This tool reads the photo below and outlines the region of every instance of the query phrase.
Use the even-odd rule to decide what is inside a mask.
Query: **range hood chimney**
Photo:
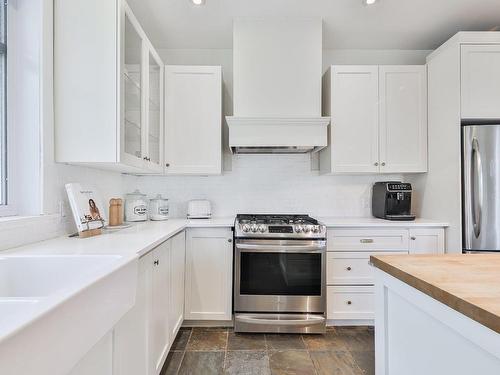
[[[321,117],[322,32],[322,19],[248,19],[234,20],[233,49],[234,79],[234,116],[226,116],[229,129],[229,141],[231,149],[234,153],[304,153],[318,151],[327,146],[327,128],[330,121],[330,117]]]

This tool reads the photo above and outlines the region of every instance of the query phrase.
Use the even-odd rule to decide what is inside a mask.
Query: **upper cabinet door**
[[[461,48],[461,113],[463,119],[500,119],[500,44],[492,45],[463,45]]]
[[[329,147],[321,155],[322,173],[375,173],[379,171],[378,163],[379,159],[378,150],[378,66],[333,66],[325,89],[331,96],[327,107],[331,109],[325,114],[331,116]]]
[[[164,136],[163,107],[163,86],[164,78],[163,74],[164,70],[163,64],[161,60],[153,49],[149,49],[148,54],[148,71],[147,75],[148,93],[148,99],[145,104],[147,109],[147,130],[145,140],[145,146],[147,150],[147,155],[146,159],[150,168],[163,173],[163,140]]]
[[[167,174],[210,175],[221,174],[222,168],[222,146],[221,142],[222,134],[222,79],[220,66],[165,66],[165,162]]]
[[[427,171],[427,90],[426,67],[421,65],[415,66],[379,66],[380,135],[380,172],[385,173],[414,173]]]
[[[143,62],[144,58],[143,41],[135,19],[126,9],[125,13],[122,46],[122,81],[123,91],[122,114],[122,156],[127,162],[142,166],[144,153],[143,136],[143,127],[145,114],[143,110],[145,94],[143,87]]]

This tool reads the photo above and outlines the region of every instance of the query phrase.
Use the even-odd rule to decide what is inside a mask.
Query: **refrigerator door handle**
[[[483,205],[483,177],[481,156],[478,141],[475,137],[472,141],[471,164],[471,177],[470,181],[471,197],[472,221],[474,234],[477,239],[481,233],[481,228]]]

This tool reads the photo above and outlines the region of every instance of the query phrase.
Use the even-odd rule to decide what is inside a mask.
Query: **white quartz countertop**
[[[328,227],[340,228],[369,227],[391,227],[402,228],[425,227],[449,227],[448,223],[444,221],[423,219],[419,218],[413,221],[392,221],[370,217],[314,217]]]
[[[2,255],[14,254],[19,255],[23,254],[48,255],[115,255],[142,256],[163,242],[184,229],[189,228],[232,227],[234,223],[234,217],[222,217],[224,218],[200,219],[170,219],[166,221],[148,221],[134,224],[129,228],[113,231],[107,231],[99,236],[84,239],[65,236],[28,245],[1,252]],[[390,221],[374,218],[346,217],[321,217],[317,219],[328,227],[340,228],[361,227],[447,227],[448,223],[442,221],[419,219],[412,221]]]
[[[234,217],[227,218],[197,219],[170,219],[166,221],[149,221],[131,224],[131,227],[123,229],[106,231],[101,235],[88,238],[81,238],[64,236],[4,251],[0,255],[71,255],[117,255],[142,256],[163,242],[186,228],[230,227],[234,226]]]

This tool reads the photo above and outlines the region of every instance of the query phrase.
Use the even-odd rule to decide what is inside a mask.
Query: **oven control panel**
[[[293,233],[294,231],[293,227],[291,226],[269,226],[268,229],[269,233]]]

